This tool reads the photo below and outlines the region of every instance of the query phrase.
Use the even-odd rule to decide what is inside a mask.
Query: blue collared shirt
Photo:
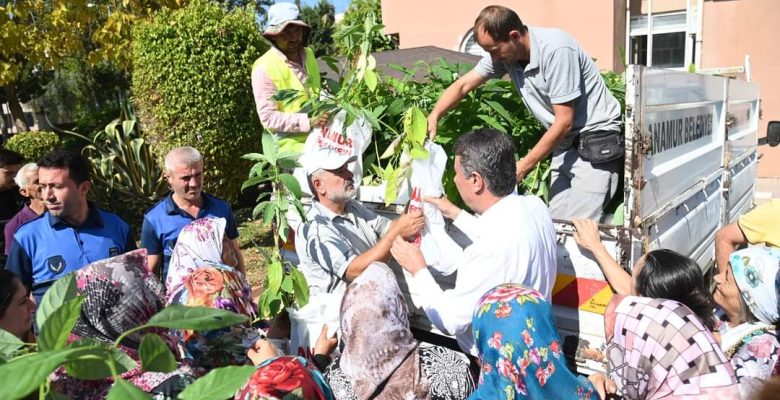
[[[161,200],[144,215],[141,237],[141,247],[146,248],[149,255],[158,255],[163,254],[163,273],[162,280],[165,281],[172,252],[180,232],[185,226],[196,219],[212,216],[226,218],[226,236],[230,239],[236,239],[239,235],[235,218],[229,204],[226,202],[206,193],[203,193],[203,203],[196,218],[183,210],[174,202],[171,193]]]
[[[84,223],[79,226],[74,226],[47,212],[41,216],[20,226],[13,237],[14,241],[9,252],[6,268],[17,274],[25,285],[32,288],[33,295],[38,303],[51,285],[59,278],[70,272],[77,270],[93,262],[121,254],[136,248],[129,225],[117,215],[101,209],[90,203],[88,216]]]

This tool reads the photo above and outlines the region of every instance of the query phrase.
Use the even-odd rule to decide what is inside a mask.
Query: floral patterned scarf
[[[780,304],[778,300],[780,277],[780,249],[768,247],[756,246],[737,251],[731,254],[730,261],[734,277],[741,294],[752,314],[761,322],[765,324],[776,324],[780,318]]]
[[[285,399],[290,398],[312,400],[329,400],[333,398],[330,388],[326,385],[319,371],[311,365],[302,357],[283,356],[268,360],[261,364],[245,385],[238,392],[233,399],[237,400]]]
[[[69,340],[73,341],[86,338],[112,343],[125,331],[147,323],[149,319],[163,308],[162,294],[163,290],[162,284],[151,273],[147,267],[146,260],[147,254],[145,249],[139,249],[119,256],[95,262],[76,272],[77,289],[79,294],[85,297],[81,312]],[[177,370],[170,373],[146,372],[141,370],[137,351],[143,334],[155,333],[171,346],[173,353],[177,354],[173,339],[162,329],[152,328],[126,336],[119,348],[137,362],[137,367],[122,374],[121,377],[148,393],[170,378],[178,375],[190,380],[195,372],[187,365],[183,365]],[[60,368],[52,374],[53,387],[59,392],[80,399],[103,399],[113,383],[113,379],[91,380],[80,380],[66,375],[64,369]]]
[[[170,304],[172,296],[182,289],[184,278],[196,269],[207,263],[222,263],[222,251],[226,222],[225,218],[208,217],[195,220],[184,227],[180,232],[173,250],[166,281],[166,288],[168,295],[165,302]]]
[[[251,323],[257,316],[257,308],[251,296],[251,288],[241,273],[228,266],[211,263],[201,265],[184,277],[181,288],[170,297],[171,304],[180,304],[188,306],[200,306],[226,310],[247,316],[250,322],[222,329],[198,332],[186,330],[175,332],[186,348],[188,358],[195,360],[200,367],[211,368],[248,362],[246,351],[260,335],[258,329],[253,328]]]
[[[670,300],[617,295],[609,302],[605,315],[605,327],[607,342],[608,371],[610,378],[614,380],[625,398],[632,399],[731,399],[740,397],[733,369],[710,332],[690,309],[680,303]]]
[[[373,263],[357,278],[349,285],[341,306],[341,328],[345,347],[340,359],[340,366],[345,375],[353,381],[355,393],[359,399],[376,398],[411,398],[422,399],[430,397],[428,384],[422,372],[417,341],[413,338],[409,325],[407,306],[393,273],[384,263]]]
[[[562,350],[562,342],[553,321],[551,306],[538,291],[518,284],[503,284],[486,293],[479,301],[473,318],[472,327],[481,363],[479,387],[468,399],[598,399],[595,389],[584,377],[578,377],[568,369]]]

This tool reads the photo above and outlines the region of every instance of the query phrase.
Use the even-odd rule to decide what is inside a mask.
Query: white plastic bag
[[[319,293],[310,297],[307,305],[298,310],[291,308],[287,308],[291,324],[289,355],[298,355],[308,359],[312,359],[314,347],[324,324],[328,324],[328,336],[331,337],[339,329],[340,323],[339,313],[343,293]]]
[[[368,148],[372,135],[372,129],[370,123],[361,117],[356,119],[351,125],[346,128],[346,139],[344,135],[344,123],[346,119],[346,112],[342,110],[335,116],[327,126],[313,128],[310,132],[305,143],[302,157],[320,148],[332,148],[342,154],[358,156],[356,162],[352,164],[350,169],[354,176],[354,183],[356,190],[360,186],[362,179],[362,154]],[[312,196],[305,170],[301,168],[295,168],[294,175],[300,185],[304,196]]]
[[[412,171],[410,181],[412,188],[412,200],[410,204],[410,209],[421,204],[425,218],[425,226],[419,241],[420,248],[428,265],[445,275],[451,274],[463,250],[447,233],[443,217],[439,209],[435,206],[422,200],[425,197],[440,197],[444,192],[442,180],[448,157],[440,145],[428,142],[425,147],[429,154],[428,158],[420,160],[414,159],[411,164]]]

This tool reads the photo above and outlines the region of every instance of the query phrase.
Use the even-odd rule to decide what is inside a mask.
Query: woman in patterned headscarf
[[[195,220],[184,227],[180,233],[173,251],[166,281],[166,288],[167,294],[166,302],[170,303],[170,298],[183,288],[185,277],[203,265],[209,263],[220,263],[235,268],[238,264],[237,256],[233,253],[232,246],[226,245],[229,240],[225,235],[226,220],[223,218],[207,217]]]
[[[553,322],[551,306],[538,291],[518,284],[503,284],[486,293],[479,301],[473,318],[472,327],[479,354],[481,369],[478,388],[468,399],[597,399],[598,395],[594,387],[583,377],[578,377],[568,369],[562,350],[562,342]]]
[[[341,333],[345,345],[341,357],[334,360],[326,371],[326,378],[332,389],[336,399],[463,399],[473,390],[473,382],[469,373],[468,361],[463,355],[442,347],[417,342],[410,331],[407,308],[394,274],[384,263],[373,263],[356,279],[349,285],[341,306]]]
[[[223,246],[225,225],[225,218],[208,217],[195,220],[183,228],[175,246],[167,279],[168,289],[166,303],[190,306],[202,306],[226,310],[247,316],[250,322],[222,329],[198,332],[190,331],[176,331],[176,335],[184,345],[187,357],[192,359],[200,366],[208,369],[229,365],[249,363],[245,352],[261,336],[261,331],[252,327],[251,323],[257,316],[257,307],[251,296],[251,288],[241,272],[220,262],[230,260],[230,254],[223,253],[223,249],[229,252],[230,246]]]
[[[163,287],[146,266],[146,249],[140,249],[115,257],[93,263],[76,272],[77,293],[85,298],[80,314],[69,340],[90,339],[113,344],[123,332],[147,323],[151,317],[163,308]],[[148,372],[141,370],[138,352],[142,336],[151,333],[159,335],[171,348],[174,354],[179,354],[174,341],[163,329],[149,328],[131,334],[124,338],[119,348],[137,363],[137,367],[121,374],[121,378],[158,398],[173,398],[190,383],[194,380],[192,369],[185,365],[170,373]],[[52,386],[58,392],[75,399],[104,399],[114,382],[111,378],[96,380],[80,380],[65,374],[64,368],[60,368],[52,375]]]
[[[778,293],[780,289],[780,249],[765,247],[752,247],[731,253],[729,267],[725,269],[715,276],[716,288],[713,299],[724,311],[728,320],[720,325],[721,347],[730,360],[735,372],[743,398],[749,398],[767,380],[780,374],[780,346],[777,330],[780,320],[778,310]]]
[[[657,400],[655,399],[740,399],[733,369],[711,333],[690,309],[678,302],[671,300],[617,295],[609,302],[605,315],[605,327],[607,342],[608,374],[617,385],[618,391],[627,399]]]

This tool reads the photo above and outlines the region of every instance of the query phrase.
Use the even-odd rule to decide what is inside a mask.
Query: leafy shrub
[[[26,132],[18,133],[11,137],[6,144],[5,148],[16,152],[22,155],[27,162],[37,162],[43,155],[60,146],[60,140],[57,134],[50,132],[41,131],[37,132]]]
[[[159,161],[172,148],[188,144],[199,149],[203,156],[206,174],[205,189],[221,198],[232,199],[239,189],[251,162],[240,158],[241,154],[259,148],[262,129],[255,110],[250,81],[250,73],[253,62],[269,48],[254,21],[253,13],[245,9],[226,10],[218,5],[204,0],[196,0],[183,9],[172,11],[165,8],[149,22],[138,23],[134,28],[132,91],[134,95],[133,101],[144,133]]]

